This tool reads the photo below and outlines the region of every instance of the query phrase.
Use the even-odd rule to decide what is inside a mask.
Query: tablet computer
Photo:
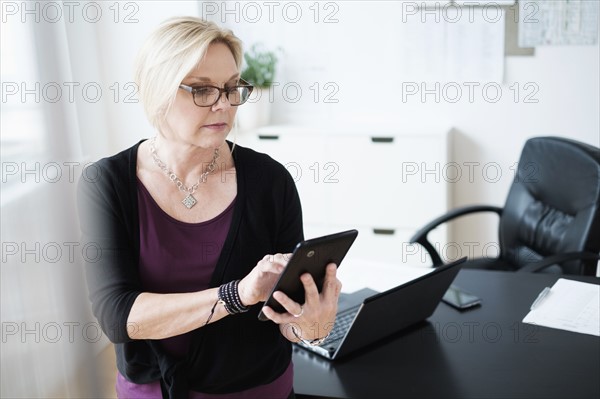
[[[339,267],[343,259],[358,235],[358,230],[349,230],[304,241],[297,244],[286,267],[275,284],[263,306],[268,306],[279,313],[286,313],[285,308],[273,298],[273,292],[282,291],[293,300],[302,305],[305,301],[305,291],[299,276],[305,273],[311,273],[320,293],[321,292],[325,277],[327,264],[334,263]],[[259,320],[264,321],[269,320],[261,310],[258,316]]]

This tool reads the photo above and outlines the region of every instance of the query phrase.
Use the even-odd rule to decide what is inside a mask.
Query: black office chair
[[[427,238],[428,233],[439,225],[461,216],[478,212],[493,212],[499,215],[499,235],[500,253],[498,258],[481,258],[470,260],[464,267],[469,268],[534,272],[539,271],[569,274],[595,275],[600,248],[600,149],[574,140],[556,137],[540,137],[527,140],[521,154],[517,173],[509,192],[504,208],[489,206],[469,206],[455,209],[429,223],[411,238],[411,242],[421,244],[429,253],[435,267],[443,264],[441,257]]]

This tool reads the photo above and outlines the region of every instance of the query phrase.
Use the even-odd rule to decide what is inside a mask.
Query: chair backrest
[[[501,257],[518,268],[547,256],[566,252],[589,251],[595,253],[600,252],[600,149],[587,144],[568,139],[555,137],[540,137],[530,139],[526,142],[519,161],[517,173],[510,189],[500,222],[500,231]],[[569,274],[592,274],[596,267],[594,261],[572,261],[563,263],[563,272]]]

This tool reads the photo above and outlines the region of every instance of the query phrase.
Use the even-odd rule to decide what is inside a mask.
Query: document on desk
[[[524,323],[533,324],[591,335],[600,336],[600,285],[591,284],[560,278],[550,289],[540,294],[532,306],[531,310],[523,320]]]

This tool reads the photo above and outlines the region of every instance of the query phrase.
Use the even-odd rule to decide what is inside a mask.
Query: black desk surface
[[[370,398],[392,397],[497,398],[519,397],[528,398],[553,398],[600,397],[600,338],[593,336],[521,323],[532,303],[544,287],[553,285],[560,276],[554,275],[468,270],[462,270],[455,280],[456,284],[482,298],[482,306],[460,313],[442,302],[427,321],[338,361],[331,362],[298,348],[294,349],[293,359],[295,367],[294,388],[298,397]],[[598,284],[600,279],[592,277],[569,278]]]

